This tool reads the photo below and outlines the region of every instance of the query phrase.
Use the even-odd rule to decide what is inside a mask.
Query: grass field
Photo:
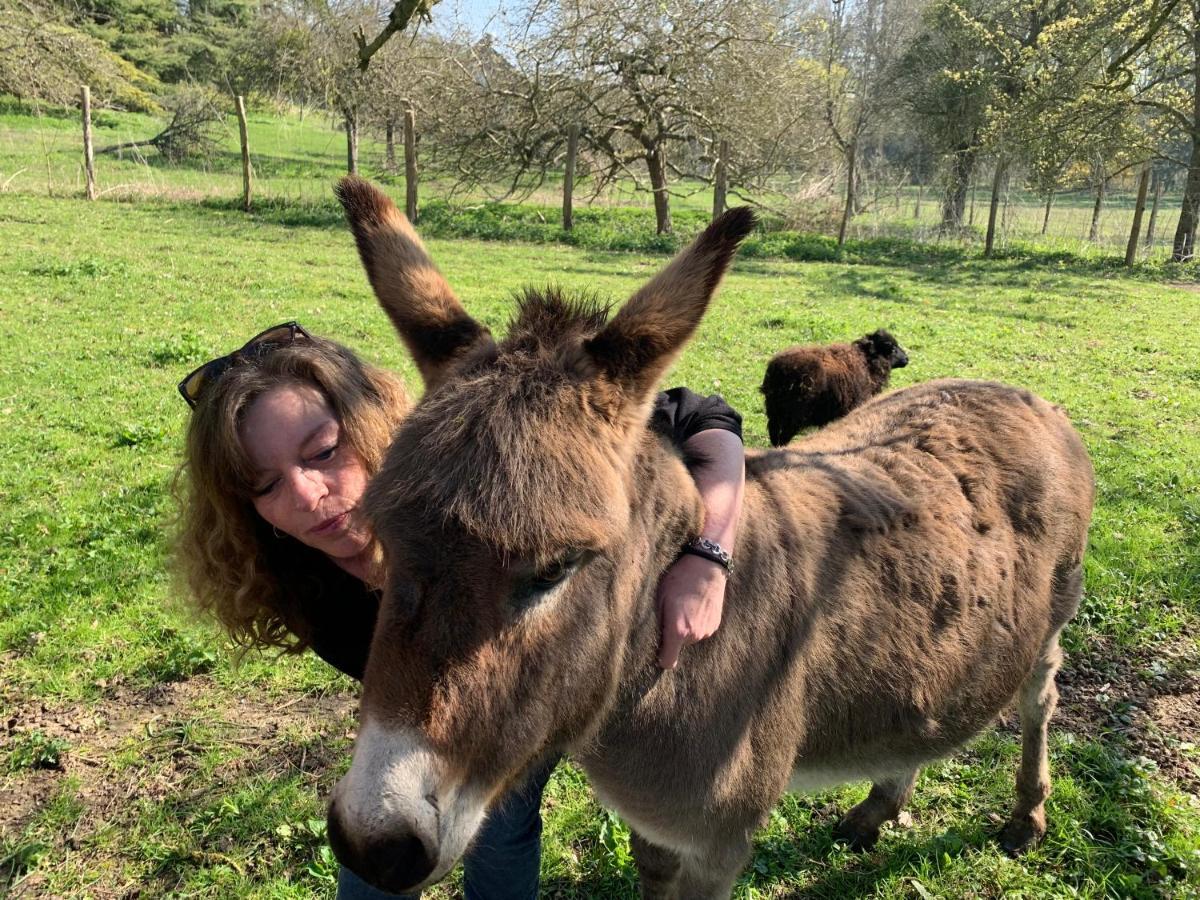
[[[294,317],[416,382],[413,369],[370,295],[344,227],[331,218],[251,217],[166,192],[134,202],[88,204],[27,186],[0,194],[0,412],[6,438],[0,462],[0,710],[0,889],[15,897],[331,897],[336,869],[324,839],[324,798],[348,762],[354,725],[354,684],[309,658],[249,657],[238,667],[210,624],[190,618],[168,573],[171,483],[188,410],[173,389],[182,374],[270,323]],[[892,380],[896,386],[947,375],[1003,379],[1066,405],[1093,455],[1099,483],[1083,607],[1065,635],[1068,657],[1052,746],[1054,785],[1045,844],[1020,860],[1008,860],[990,839],[1010,807],[1018,745],[1010,716],[956,757],[929,767],[919,780],[909,827],[889,830],[874,852],[858,856],[831,844],[831,824],[867,790],[863,784],[816,796],[785,796],[760,836],[737,897],[1200,897],[1200,541],[1200,291],[1148,269],[1135,278],[1084,264],[930,256],[878,264],[740,260],[696,339],[666,381],[722,394],[745,413],[747,443],[765,445],[765,423],[756,389],[767,356],[791,342],[845,339],[884,325],[901,337],[913,361]],[[433,240],[430,248],[474,315],[503,332],[516,287],[550,281],[624,298],[664,259],[559,245]],[[635,886],[625,827],[596,807],[581,773],[563,764],[547,794],[543,883],[547,897],[633,897]],[[313,203],[327,186],[337,167],[311,181]],[[453,881],[430,896],[454,897]]]

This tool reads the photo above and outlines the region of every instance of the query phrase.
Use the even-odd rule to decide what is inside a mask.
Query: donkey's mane
[[[517,295],[517,309],[511,321],[507,336],[500,346],[501,353],[512,352],[543,353],[566,348],[594,335],[607,324],[611,307],[610,303],[593,294],[564,294],[560,287],[552,285],[542,289],[526,288]]]
[[[625,494],[612,464],[625,433],[618,424],[588,412],[612,402],[604,386],[588,383],[574,364],[585,355],[584,344],[607,324],[610,305],[591,294],[566,294],[557,286],[521,292],[505,339],[466,358],[442,388],[427,392],[399,429],[380,476],[373,483],[367,503],[381,514],[402,504],[439,512],[439,526],[453,521],[493,547],[515,555],[549,559],[565,547],[600,544],[623,526],[623,505],[612,500]],[[590,423],[586,433],[579,431],[582,420]]]

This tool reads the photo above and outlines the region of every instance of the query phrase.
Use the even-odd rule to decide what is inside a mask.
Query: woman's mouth
[[[338,532],[347,524],[349,517],[349,511],[345,511],[327,519],[311,529],[309,533],[314,536],[327,536]]]

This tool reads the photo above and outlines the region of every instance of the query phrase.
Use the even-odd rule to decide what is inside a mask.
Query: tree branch
[[[400,0],[394,6],[383,29],[370,43],[366,42],[365,30],[360,26],[354,35],[358,48],[358,68],[364,73],[367,69],[371,59],[387,42],[393,35],[406,29],[415,14],[419,20],[429,21],[431,9],[439,0]]]

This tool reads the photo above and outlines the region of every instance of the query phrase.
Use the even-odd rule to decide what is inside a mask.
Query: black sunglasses
[[[185,401],[194,409],[206,385],[217,380],[232,366],[244,359],[257,358],[278,348],[292,344],[298,336],[311,340],[309,333],[294,320],[270,327],[253,337],[237,350],[204,363],[179,382],[178,389]]]

